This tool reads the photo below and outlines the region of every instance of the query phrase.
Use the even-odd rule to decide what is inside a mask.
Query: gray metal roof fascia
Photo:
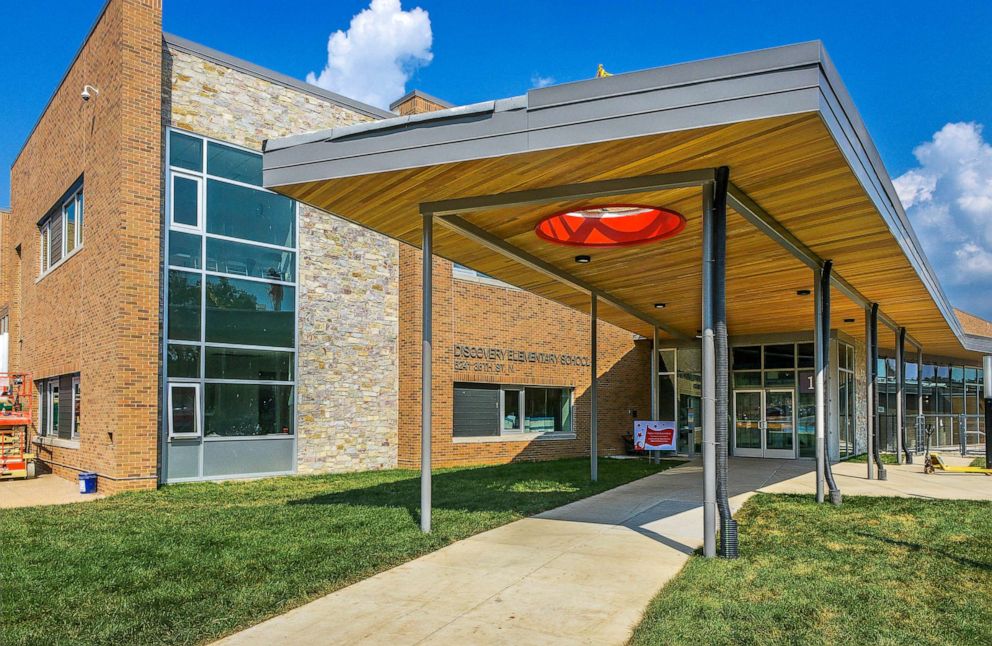
[[[390,104],[390,110],[395,110],[396,107],[406,101],[414,97],[418,97],[446,108],[450,108],[455,107],[454,104],[426,93],[418,89],[414,89],[412,90]]]
[[[992,338],[969,334],[963,334],[962,341],[965,349],[979,353],[992,355]]]
[[[964,332],[943,289],[913,230],[880,157],[850,97],[828,59],[827,66],[823,67],[824,81],[821,85],[823,96],[823,105],[820,110],[829,131],[864,189],[883,218],[907,259],[930,294],[952,332],[964,343]]]
[[[166,44],[256,77],[294,89],[337,104],[370,117],[381,119],[395,117],[394,113],[382,109],[319,87],[247,61],[170,33],[163,33]]]
[[[570,103],[659,89],[711,82],[732,77],[751,76],[760,73],[818,64],[821,45],[818,40],[802,43],[664,66],[644,70],[532,89],[528,93],[528,108],[534,110],[566,103]]]
[[[777,69],[753,86],[756,95],[740,96],[725,93],[728,88],[747,89],[747,83],[735,78],[658,89],[644,88],[637,100],[641,109],[640,113],[630,113],[631,99],[624,100],[607,91],[596,108],[597,97],[590,97],[584,102],[559,104],[536,111],[519,109],[523,100],[511,100],[502,112],[516,115],[515,119],[502,119],[499,100],[490,119],[475,123],[473,129],[442,124],[435,116],[444,112],[428,113],[418,127],[406,129],[381,128],[374,139],[363,138],[280,151],[266,148],[264,184],[271,186],[468,160],[640,136],[819,110],[819,76],[805,57],[799,70]]]

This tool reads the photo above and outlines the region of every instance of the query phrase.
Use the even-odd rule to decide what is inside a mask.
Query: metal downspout
[[[887,476],[885,468],[882,462],[880,451],[880,424],[878,408],[879,399],[877,382],[878,372],[878,303],[872,303],[870,313],[871,347],[870,345],[871,368],[869,377],[871,385],[871,399],[869,403],[871,407],[873,442],[871,459],[875,462],[878,480],[886,480]]]
[[[723,166],[716,171],[715,191],[713,207],[713,316],[715,336],[715,352],[716,400],[715,405],[716,439],[717,503],[720,519],[720,540],[722,557],[735,559],[738,555],[738,530],[729,505],[728,480],[728,424],[729,412],[728,401],[729,387],[728,334],[726,316],[726,218],[727,192],[729,181],[729,167]]]
[[[818,403],[818,409],[822,406],[824,431],[823,466],[824,475],[832,504],[840,505],[842,501],[841,493],[833,476],[829,453],[830,437],[829,408],[826,404],[827,395],[830,391],[830,341],[831,319],[831,282],[832,261],[826,260],[820,274],[820,350],[822,358],[822,379],[817,382],[818,395],[823,401]]]

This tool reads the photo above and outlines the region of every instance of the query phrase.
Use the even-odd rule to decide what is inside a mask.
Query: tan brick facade
[[[432,459],[434,466],[444,466],[548,459],[589,454],[589,387],[592,372],[588,365],[566,365],[528,361],[469,361],[467,368],[455,355],[455,345],[566,355],[587,359],[590,354],[590,317],[525,291],[454,277],[451,262],[434,258],[433,338]],[[452,439],[454,382],[574,387],[573,439],[525,439],[509,436],[480,440]],[[650,343],[645,340],[636,340],[633,334],[600,321],[598,328],[599,396],[598,451],[600,455],[623,454],[623,435],[631,429],[634,410],[642,419],[650,416]],[[399,466],[419,467],[420,450],[421,294],[421,252],[416,248],[400,245],[400,350]]]
[[[4,240],[4,274],[13,282],[6,294],[11,312],[11,369],[31,373],[33,380],[80,372],[82,394],[80,439],[41,447],[40,457],[59,474],[72,478],[80,470],[98,471],[100,489],[107,492],[156,486],[157,458],[159,287],[161,188],[160,84],[161,66],[161,4],[159,0],[111,0],[92,31],[12,168],[12,219],[9,238]],[[83,247],[40,280],[38,222],[80,176],[84,179],[85,222]],[[86,103],[79,96],[86,83],[100,91]]]

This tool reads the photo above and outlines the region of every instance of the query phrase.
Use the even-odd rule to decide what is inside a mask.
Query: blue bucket
[[[78,477],[79,481],[79,490],[81,494],[89,494],[96,493],[97,489],[97,473],[88,472],[86,473],[80,473]]]

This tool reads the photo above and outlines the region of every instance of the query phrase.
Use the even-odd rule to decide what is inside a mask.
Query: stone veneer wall
[[[298,319],[299,348],[297,386],[298,473],[362,470],[392,467],[397,463],[397,426],[398,246],[394,241],[319,210],[300,205],[298,241]],[[264,139],[367,121],[369,117],[305,93],[209,61],[175,47],[167,46],[163,62],[171,85],[164,94],[166,125],[258,150]]]

